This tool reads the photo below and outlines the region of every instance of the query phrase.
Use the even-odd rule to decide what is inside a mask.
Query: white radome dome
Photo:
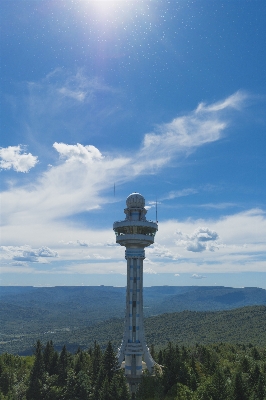
[[[141,194],[137,193],[132,193],[127,197],[126,204],[128,208],[144,208],[145,206],[145,200],[143,196]]]

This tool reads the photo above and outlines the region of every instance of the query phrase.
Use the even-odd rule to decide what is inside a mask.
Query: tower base
[[[130,393],[132,397],[133,400],[135,397],[136,392],[139,384],[140,384],[141,380],[141,376],[140,375],[136,376],[138,375],[134,376],[127,376],[126,378],[129,388]]]

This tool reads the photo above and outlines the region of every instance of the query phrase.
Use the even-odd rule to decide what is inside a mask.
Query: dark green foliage
[[[96,381],[94,391],[94,400],[125,400],[129,399],[129,395],[128,390],[125,379],[121,371],[117,362],[117,358],[111,343],[109,341],[104,353],[101,358],[98,375]],[[98,352],[96,343],[94,345],[94,349],[93,354]]]
[[[113,349],[111,342],[109,341],[106,349],[103,355],[101,364],[103,369],[103,371],[108,380],[109,384],[110,383],[119,367],[117,360],[116,355]]]
[[[91,353],[92,367],[92,378],[95,382],[99,373],[101,362],[102,355],[101,350],[99,344],[96,343],[96,341],[94,341],[94,345],[92,350],[90,347],[89,352],[90,355]]]
[[[211,379],[211,392],[212,400],[227,400],[229,397],[229,387],[228,383],[227,378],[223,372],[220,368],[217,368],[216,372],[214,374]]]
[[[68,374],[68,370],[72,367],[72,359],[71,355],[67,352],[66,346],[64,345],[59,357],[56,370],[57,372],[59,385],[63,387],[66,383]]]
[[[137,400],[159,400],[164,398],[164,392],[165,392],[162,380],[162,378],[161,373],[159,369],[155,370],[155,376],[151,376],[148,372],[144,372],[142,376],[141,383],[138,388],[137,393]]]
[[[232,400],[246,400],[248,399],[247,395],[247,391],[245,387],[241,372],[237,372],[234,378],[232,392]]]
[[[266,381],[265,376],[260,375],[258,381],[257,385],[254,388],[254,396],[253,398],[257,400],[265,400],[266,396]]]
[[[128,387],[122,370],[118,370],[113,377],[111,382],[110,385],[110,395],[112,400],[130,400],[131,396],[130,398]]]
[[[44,347],[43,356],[44,365],[46,372],[50,375],[56,374],[57,370],[58,358],[58,354],[54,349],[53,343],[52,340],[48,342],[47,343],[47,344],[45,348]]]
[[[27,389],[27,385],[30,372],[33,363],[30,357],[21,357],[8,354],[4,354],[0,356],[0,399],[12,399],[16,398],[21,399],[25,398],[25,396]]]
[[[40,341],[38,339],[35,349],[35,359],[33,367],[31,371],[28,390],[27,393],[27,400],[34,400],[38,399],[41,400],[43,397],[42,390],[45,380],[45,368],[42,351],[42,345]]]
[[[35,347],[35,352],[34,356],[28,357],[22,357],[5,354],[0,357],[0,400],[98,400],[102,399],[119,400],[129,400],[130,398],[127,385],[122,370],[118,367],[116,355],[110,341],[102,355],[99,345],[95,342],[94,347],[86,352],[79,349],[76,354],[70,354],[64,345],[59,355],[54,349],[52,342],[48,342],[44,348],[39,340]]]
[[[199,342],[206,345],[211,343],[224,342],[247,345],[252,341],[253,355],[254,360],[257,356],[255,346],[263,346],[266,342],[266,306],[255,306],[235,310],[214,312],[197,312],[185,311],[180,313],[166,314],[150,317],[145,320],[145,330],[147,342],[154,345],[154,350],[158,349],[158,346],[165,347],[169,341],[176,343],[187,345],[191,345]],[[55,349],[59,350],[63,347],[55,343],[66,343],[69,352],[76,352],[78,348],[84,349],[89,346],[93,346],[94,342],[87,339],[97,337],[98,343],[103,348],[110,339],[116,349],[119,345],[123,332],[124,320],[115,318],[100,324],[81,329],[63,330],[43,335],[29,334],[22,337],[13,342],[10,341],[10,336],[6,337],[7,343],[0,346],[0,349],[11,349],[7,352],[19,352],[30,347],[28,343],[38,339],[47,341],[49,337],[53,342]]]
[[[81,371],[76,374],[74,370],[73,369],[69,369],[67,374],[67,378],[64,391],[64,400],[89,400],[92,392],[92,387],[89,375],[85,372],[81,370]]]
[[[177,381],[177,375],[183,382],[184,380],[186,385],[186,380],[187,376],[185,371],[180,369],[181,365],[181,357],[179,357],[179,349],[174,347],[170,341],[166,348],[163,352],[163,357],[162,364],[164,365],[162,377],[162,381],[164,389],[165,395]]]
[[[1,301],[0,315],[1,329],[0,354],[6,352],[14,354],[27,355],[32,355],[32,344],[39,338],[43,343],[52,340],[57,351],[61,349],[64,342],[67,346],[68,351],[75,352],[79,346],[83,349],[93,345],[94,337],[102,347],[110,340],[117,347],[123,334],[123,324],[125,293],[125,288],[105,287],[66,287],[44,288],[22,287],[1,287],[0,295]],[[188,345],[199,341],[203,344],[213,343],[219,340],[235,343],[245,343],[249,341],[259,346],[266,342],[266,290],[257,288],[196,287],[169,287],[144,288],[145,317],[153,315],[152,319],[147,319],[146,330],[147,339],[150,344],[165,346],[169,340]],[[219,312],[222,310],[231,310],[240,307],[251,306],[255,304],[258,306],[243,308],[240,312],[225,314]],[[157,315],[168,312],[179,313],[172,315],[164,315],[161,320]],[[219,310],[218,314],[206,311]],[[88,343],[88,337],[93,339]]]
[[[161,372],[157,369],[156,377],[148,374],[144,374],[137,394],[137,400],[157,399],[162,400],[259,400],[265,400],[266,392],[266,373],[265,369],[266,351],[257,347],[256,348],[257,353],[254,361],[254,346],[233,345],[220,343],[220,344],[206,346],[197,344],[196,346],[185,347],[179,348],[169,343],[165,349],[159,351],[155,358],[158,362],[159,357],[163,367]]]
[[[206,346],[201,344],[193,346],[179,346],[169,342],[167,346],[157,352],[154,348],[154,359],[163,366],[155,365],[155,375],[151,376],[148,372],[144,373],[136,395],[136,400],[266,400],[266,349],[249,345],[220,343]],[[130,400],[127,384],[122,370],[118,368],[115,351],[109,341],[103,353],[97,343],[87,351],[79,350],[74,354],[69,353],[64,345],[59,355],[53,348],[53,344],[49,341],[45,347],[38,341],[35,347],[35,355],[30,357],[22,357],[6,354],[0,355],[0,400]]]

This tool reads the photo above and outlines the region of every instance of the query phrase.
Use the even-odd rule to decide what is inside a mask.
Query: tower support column
[[[132,393],[134,393],[136,387],[139,382],[144,369],[147,368],[151,374],[155,363],[148,349],[145,338],[143,318],[143,261],[145,258],[145,252],[144,248],[154,243],[155,234],[158,228],[157,223],[151,221],[147,221],[145,217],[146,212],[145,205],[145,199],[139,193],[134,193],[127,198],[127,207],[124,211],[126,215],[126,219],[122,221],[118,221],[114,223],[113,228],[116,234],[116,242],[126,247],[125,256],[127,263],[127,281],[126,302],[125,325],[123,338],[121,346],[118,351],[118,361],[125,370],[125,374]]]

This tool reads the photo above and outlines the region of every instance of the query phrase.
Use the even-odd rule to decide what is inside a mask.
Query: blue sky
[[[155,220],[155,203],[157,198],[159,227],[154,246],[146,249],[144,284],[253,286],[266,288],[266,219],[265,215],[266,125],[266,5],[264,0],[130,1],[1,1],[1,140],[0,147],[1,189],[1,285],[126,285],[124,249],[116,244],[112,223],[123,218],[126,196],[135,191],[145,196],[149,219]]]

